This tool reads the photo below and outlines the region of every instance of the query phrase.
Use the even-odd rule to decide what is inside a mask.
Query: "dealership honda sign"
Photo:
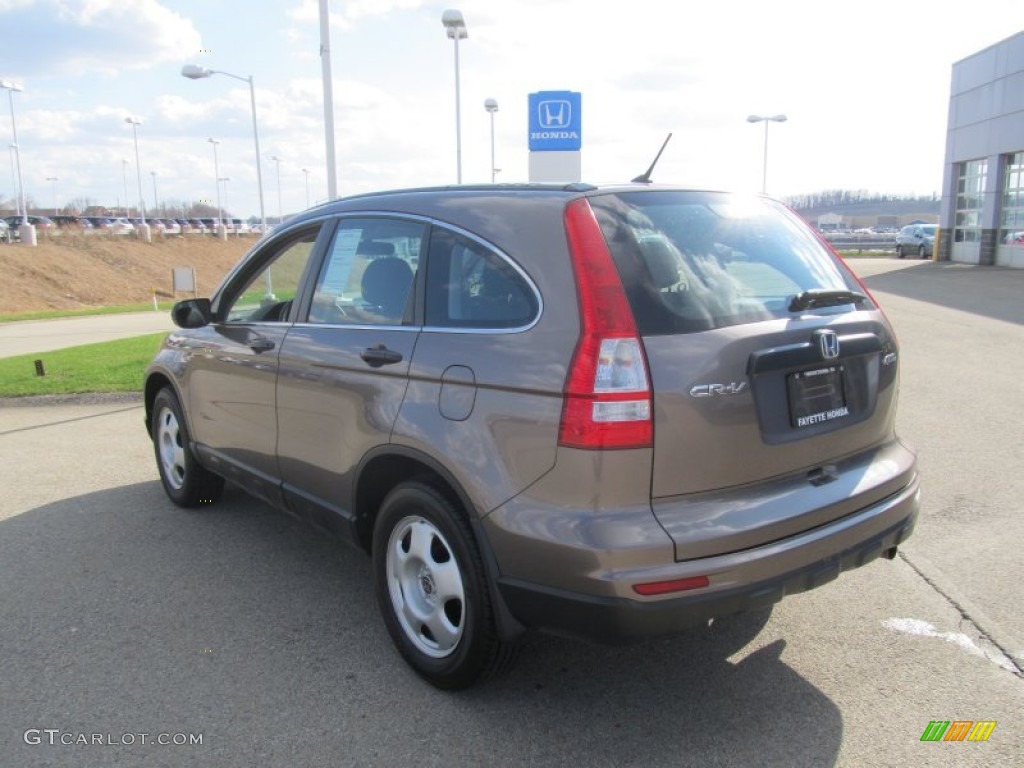
[[[529,94],[529,151],[578,151],[581,147],[581,93],[566,91],[543,91]]]

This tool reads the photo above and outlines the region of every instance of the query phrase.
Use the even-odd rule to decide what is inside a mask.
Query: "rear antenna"
[[[645,173],[632,179],[632,183],[643,183],[647,184],[651,183],[651,175],[666,146],[673,134],[670,131],[650,166]]]

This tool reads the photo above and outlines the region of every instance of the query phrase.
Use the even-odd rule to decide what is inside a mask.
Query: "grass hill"
[[[155,237],[151,244],[140,242],[130,236],[77,235],[40,238],[37,248],[16,244],[0,244],[0,313],[74,309],[126,305],[151,301],[153,288],[168,295],[172,286],[172,267],[190,266],[195,268],[199,295],[209,295],[223,276],[255,241],[253,237],[230,238],[224,242],[206,235]]]

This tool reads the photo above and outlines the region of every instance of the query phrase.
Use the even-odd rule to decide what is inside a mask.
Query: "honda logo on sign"
[[[581,146],[581,96],[578,92],[568,91],[542,91],[529,94],[529,151],[578,151]]]
[[[563,130],[569,127],[572,113],[570,101],[564,100],[545,100],[538,103],[538,122],[541,128],[552,130]]]
[[[835,332],[830,330],[822,330],[816,334],[818,339],[819,347],[823,358],[827,360],[838,358],[840,347],[839,338]]]

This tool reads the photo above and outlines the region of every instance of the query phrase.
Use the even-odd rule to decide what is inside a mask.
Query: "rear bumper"
[[[510,576],[498,577],[498,588],[509,610],[523,625],[563,635],[607,642],[676,632],[701,621],[743,611],[766,607],[789,595],[813,589],[835,579],[840,573],[866,564],[905,541],[912,534],[919,508],[919,477],[915,474],[910,483],[896,494],[845,517],[799,535],[740,552],[643,569],[631,568],[602,574],[611,594],[603,595],[588,594]],[[627,597],[633,584],[695,576],[708,575],[709,587],[659,598]]]

